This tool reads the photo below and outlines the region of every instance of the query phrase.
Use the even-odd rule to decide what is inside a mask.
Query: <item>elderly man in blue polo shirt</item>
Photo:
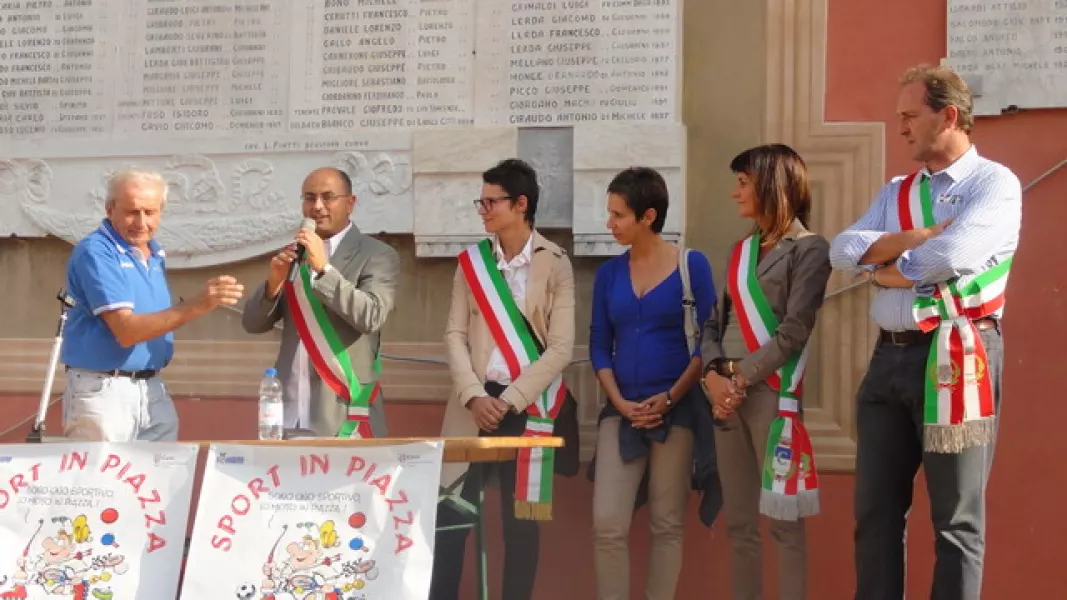
[[[173,306],[166,278],[165,253],[152,236],[158,228],[167,196],[167,184],[159,173],[131,170],[117,173],[109,180],[106,206],[107,217],[95,231],[76,244],[68,265],[67,287],[76,304],[69,314],[62,359],[66,366],[66,387],[63,398],[64,431],[67,438],[122,442],[138,440],[167,441],[177,440],[178,422],[174,405],[159,374],[173,356],[173,330],[224,305],[237,304],[244,289],[232,276],[211,278],[203,292],[193,301]]]

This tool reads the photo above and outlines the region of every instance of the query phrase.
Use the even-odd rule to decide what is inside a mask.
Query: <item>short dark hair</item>
[[[520,196],[525,196],[527,200],[525,219],[530,226],[534,225],[539,196],[539,188],[535,169],[523,160],[514,158],[502,160],[482,174],[483,183],[500,186],[510,197],[510,201],[513,205]]]
[[[803,159],[789,146],[782,144],[769,144],[751,148],[740,153],[730,162],[730,169],[735,173],[744,173],[753,179],[756,195],[756,202],[759,215],[769,217],[770,230],[763,233],[767,244],[777,244],[787,233],[795,218],[808,228],[812,199],[808,173]]]
[[[607,190],[608,194],[615,194],[621,197],[637,219],[642,218],[649,209],[656,211],[650,228],[655,233],[660,233],[664,226],[669,203],[669,194],[664,178],[655,170],[648,167],[630,167],[617,174],[610,183]]]

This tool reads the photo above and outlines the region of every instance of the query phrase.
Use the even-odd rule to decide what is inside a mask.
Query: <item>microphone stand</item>
[[[41,393],[36,419],[26,439],[27,443],[43,443],[49,441],[58,441],[63,438],[50,437],[45,435],[45,421],[47,414],[55,372],[60,358],[60,353],[63,341],[63,334],[69,310],[75,307],[76,301],[62,289],[57,293],[57,298],[61,304],[61,309],[56,336],[53,343],[49,364],[46,374],[46,380]]]

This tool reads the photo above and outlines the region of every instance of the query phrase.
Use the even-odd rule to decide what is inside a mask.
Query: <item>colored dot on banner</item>
[[[113,534],[107,533],[109,534],[104,534],[101,538],[101,543],[105,546],[109,546],[115,543],[115,538]]]
[[[361,513],[353,513],[349,518],[349,526],[356,529],[362,528],[366,523],[366,514],[359,512]]]
[[[119,518],[118,511],[112,508],[109,508],[102,511],[100,518],[103,523],[109,524],[114,523]]]
[[[362,539],[358,538],[354,538],[350,541],[349,546],[351,550],[358,550],[363,547],[363,543]]]

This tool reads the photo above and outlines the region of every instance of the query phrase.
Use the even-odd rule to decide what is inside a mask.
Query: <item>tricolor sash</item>
[[[348,404],[348,415],[336,436],[344,438],[373,438],[369,420],[369,407],[380,395],[380,382],[376,380],[372,386],[363,386],[355,374],[347,349],[329,320],[328,312],[313,291],[310,270],[307,264],[300,264],[297,282],[286,281],[285,287],[288,299],[287,304],[300,338],[319,377],[341,398]],[[375,373],[381,374],[380,356],[375,359]]]
[[[1004,294],[1012,261],[1011,257],[979,274],[967,284],[960,286],[958,278],[938,284],[932,297],[918,297],[913,307],[913,316],[923,332],[934,332],[925,377],[924,414],[924,451],[940,453],[958,453],[967,448],[991,443],[995,436],[995,411],[986,351],[973,321],[993,314],[1004,305]],[[935,225],[929,178],[925,173],[913,173],[902,181],[898,198],[898,209],[902,231]]]
[[[506,281],[499,269],[491,248],[491,241],[487,239],[464,250],[459,256],[459,263],[466,281],[508,368],[512,381],[517,380],[524,369],[541,357],[534,335],[516,304]],[[552,516],[552,501],[555,449],[547,448],[520,449],[517,458],[517,479],[515,493],[515,512],[517,518],[532,520],[550,520]],[[526,409],[527,421],[523,437],[549,437],[553,435],[554,423],[568,394],[561,373],[550,384]]]
[[[778,415],[770,425],[762,473],[760,511],[767,516],[781,520],[791,520],[814,515],[819,513],[818,477],[810,437],[799,416],[804,376],[808,355],[808,347],[796,352],[765,381],[778,393]],[[758,281],[757,270],[760,248],[760,235],[756,233],[735,245],[728,272],[728,289],[736,307],[738,321],[746,346],[753,353],[772,340],[779,323]]]

